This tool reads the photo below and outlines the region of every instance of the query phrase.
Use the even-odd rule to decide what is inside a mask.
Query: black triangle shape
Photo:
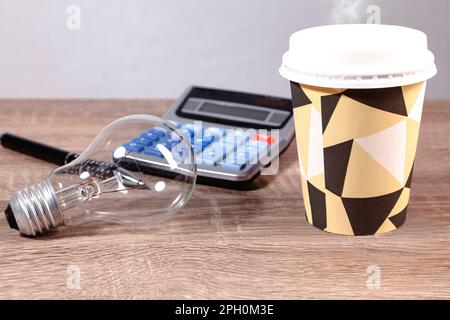
[[[375,234],[391,212],[397,201],[403,189],[401,189],[393,193],[381,196],[368,198],[342,198],[343,203],[352,228],[355,235],[371,235]]]
[[[405,222],[406,218],[407,207],[404,209],[399,213],[389,218],[390,221],[394,224],[396,228],[398,228]]]
[[[330,147],[324,148],[324,161],[325,183],[326,189],[330,191],[339,196],[342,195],[348,164],[353,143],[353,139],[345,142]]]
[[[330,95],[321,97],[321,103],[322,125],[322,132],[325,132],[325,130],[328,124],[337,105],[341,96],[340,92],[339,94]]]
[[[290,83],[291,85],[292,100],[292,104],[293,108],[295,108],[307,105],[312,103],[310,99],[308,98],[299,84],[291,81]]]
[[[393,87],[391,88],[369,89],[349,89],[344,92],[345,95],[350,98],[360,102],[371,107],[381,110],[404,116],[408,116],[406,107],[403,96],[403,92],[401,87]]]
[[[412,177],[414,168],[414,163],[413,165],[410,172],[409,176],[406,183],[405,187],[410,188],[411,188]]]
[[[309,182],[307,182],[308,188],[309,198],[311,207],[312,219],[312,224],[319,229],[323,230],[327,227],[326,210],[326,205],[325,194]]]

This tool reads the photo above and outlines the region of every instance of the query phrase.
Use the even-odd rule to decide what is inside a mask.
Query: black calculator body
[[[248,185],[285,150],[294,137],[294,126],[291,100],[277,97],[193,86],[187,89],[162,117],[172,123],[191,141],[197,165],[198,182],[220,186],[238,187]],[[135,137],[136,147],[133,151],[135,157],[142,163],[154,163],[158,161],[159,155],[152,145],[140,146],[139,137]],[[170,146],[170,138],[162,135],[157,142]],[[221,149],[221,153],[213,152]]]

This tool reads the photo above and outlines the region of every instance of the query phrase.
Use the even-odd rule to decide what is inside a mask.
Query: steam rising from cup
[[[331,21],[336,24],[349,23],[363,22],[361,18],[361,14],[366,12],[366,8],[368,4],[366,0],[333,0],[334,4],[333,8],[331,12]]]

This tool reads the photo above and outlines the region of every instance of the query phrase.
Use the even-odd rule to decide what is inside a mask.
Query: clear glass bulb
[[[116,120],[103,129],[75,160],[57,169],[46,180],[15,193],[10,202],[10,207],[19,229],[23,234],[35,236],[63,225],[69,226],[97,220],[117,222],[142,227],[153,225],[171,216],[186,204],[194,189],[196,178],[196,167],[190,140],[171,123],[160,118],[147,115],[133,115]],[[148,153],[152,156],[141,156]]]

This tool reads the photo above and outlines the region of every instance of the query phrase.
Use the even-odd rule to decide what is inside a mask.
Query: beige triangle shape
[[[322,119],[320,114],[315,108],[311,108],[311,116],[309,133],[308,162],[306,177],[309,179],[312,177],[324,172],[324,155],[323,150],[322,127]]]
[[[356,138],[366,136],[385,129],[405,119],[403,116],[384,111],[367,106],[343,95],[340,99],[323,135],[324,139],[324,147],[328,147],[334,145]]]
[[[326,190],[325,185],[325,178],[324,173],[317,175],[308,180],[311,181],[309,182],[315,186],[315,187],[323,192],[327,191]]]
[[[402,188],[402,184],[398,181],[381,165],[366,152],[358,143],[354,142],[352,148],[345,179],[343,191],[343,197],[356,198],[376,197],[394,192]]]
[[[298,158],[299,162],[300,172],[301,177],[306,178],[306,175],[305,170],[303,166],[303,163],[300,156],[300,151],[298,147],[297,146],[298,154]]]
[[[299,158],[299,161],[301,161],[301,166],[305,174],[308,169],[307,163],[308,163],[309,136],[310,127],[311,113],[312,105],[310,104],[305,106],[294,108],[294,118],[296,137],[297,146]]]
[[[314,86],[309,85],[301,84],[301,86],[303,90],[307,90],[309,92],[316,92],[322,96],[329,95],[331,95],[344,92],[344,91],[348,89],[338,88],[330,88]]]
[[[390,232],[397,229],[393,223],[388,219],[387,218],[376,232],[375,234],[380,234]]]
[[[342,89],[328,88],[312,86],[301,84],[301,87],[306,95],[311,101],[316,109],[317,110],[321,113],[321,97],[323,96],[336,94],[344,91],[347,89]]]
[[[408,118],[407,121],[407,130],[405,162],[404,171],[405,183],[408,178],[412,168],[414,162],[417,146],[419,135],[420,127],[420,123]]]
[[[427,86],[423,85],[417,98],[411,110],[408,114],[409,118],[410,118],[420,123],[423,109],[424,100],[425,96],[425,91],[426,87]]]
[[[410,113],[414,105],[425,82],[419,82],[421,83],[417,83],[409,85],[403,86],[402,89],[404,99],[408,114]]]
[[[406,208],[408,204],[410,196],[410,189],[408,188],[404,188],[401,194],[394,207],[390,213],[388,217],[391,217],[396,215]]]
[[[307,221],[311,224],[312,224],[312,215],[308,189],[307,181],[305,178],[301,177],[302,190],[302,194],[304,202],[305,209]]]
[[[342,202],[341,198],[327,191],[326,194],[326,200],[327,222],[327,227],[325,231],[334,233],[338,234],[349,235],[354,235],[352,228],[345,209]]]
[[[388,170],[391,175],[395,177],[401,185],[404,181],[404,168],[405,160],[407,121],[406,119],[388,128],[368,136],[362,137],[355,140],[357,143],[386,169]]]

